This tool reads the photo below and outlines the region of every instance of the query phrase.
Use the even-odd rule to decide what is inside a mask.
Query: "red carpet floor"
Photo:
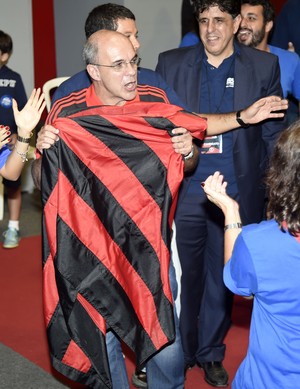
[[[48,353],[48,349],[42,311],[42,294],[41,241],[40,235],[22,239],[17,249],[7,250],[0,248],[0,258],[1,262],[0,279],[1,290],[0,297],[0,342],[22,355],[45,370],[70,387],[75,389],[83,388],[83,386],[67,380],[51,368]],[[233,313],[233,325],[226,338],[227,350],[224,365],[229,373],[231,381],[246,352],[248,342],[249,324],[251,309],[251,302],[240,298],[236,298]],[[203,372],[198,368],[194,368],[187,373],[185,389],[209,389],[213,388],[203,381]],[[129,356],[126,360],[129,375],[130,377],[135,366]]]

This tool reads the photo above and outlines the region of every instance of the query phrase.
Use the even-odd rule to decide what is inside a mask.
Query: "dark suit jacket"
[[[240,208],[242,219],[244,224],[261,221],[265,202],[265,189],[263,183],[263,177],[274,142],[286,125],[285,120],[267,120],[248,128],[239,128],[233,131],[233,153],[234,165],[240,198]],[[240,52],[237,56],[235,63],[234,111],[245,108],[262,97],[273,95],[282,96],[282,91],[280,83],[280,71],[277,57],[271,54],[247,47],[235,42]],[[195,46],[173,49],[160,54],[156,70],[164,77],[168,84],[174,88],[181,100],[194,112],[201,112],[200,100],[201,92],[201,64],[204,54],[204,49],[202,43]],[[188,185],[188,178],[184,185]]]

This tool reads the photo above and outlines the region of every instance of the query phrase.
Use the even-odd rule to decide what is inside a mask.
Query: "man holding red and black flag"
[[[92,86],[56,101],[47,120],[60,130],[60,141],[43,153],[42,194],[44,209],[44,294],[46,322],[53,366],[62,373],[70,378],[95,388],[128,387],[128,383],[116,384],[114,371],[111,378],[106,352],[106,337],[122,340],[135,352],[138,366],[147,362],[148,387],[153,388],[183,388],[183,362],[180,338],[176,332],[178,326],[174,321],[173,301],[169,276],[171,226],[178,189],[185,169],[192,168],[197,164],[197,155],[193,153],[192,137],[185,128],[173,130],[182,136],[173,136],[172,130],[184,124],[199,139],[203,138],[207,121],[169,104],[164,92],[156,88],[137,85],[138,57],[128,38],[118,32],[100,31],[91,36],[84,47],[84,56],[89,74],[93,81]],[[125,369],[123,357],[120,353],[118,370]]]

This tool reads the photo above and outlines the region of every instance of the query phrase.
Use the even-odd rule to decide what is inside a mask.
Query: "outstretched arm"
[[[42,94],[40,89],[34,89],[25,106],[21,111],[19,111],[15,100],[13,100],[13,108],[14,116],[18,129],[18,134],[16,143],[4,166],[0,169],[0,174],[4,177],[11,180],[17,180],[20,175],[24,165],[24,163],[27,159],[27,153],[32,132],[38,123],[45,106],[44,95]]]
[[[268,119],[280,118],[284,117],[284,112],[288,107],[288,100],[283,99],[277,96],[268,96],[257,101],[245,109],[240,111],[240,118],[246,125],[255,124]],[[242,126],[237,122],[237,115],[236,111],[231,113],[223,114],[198,114],[201,116],[207,118],[207,136],[215,135],[223,133]]]

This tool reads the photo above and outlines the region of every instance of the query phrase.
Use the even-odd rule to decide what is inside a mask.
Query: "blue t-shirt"
[[[12,133],[16,133],[17,129],[14,118],[12,106],[12,99],[14,98],[17,102],[19,110],[23,109],[27,101],[27,98],[24,86],[20,75],[12,70],[6,66],[2,66],[0,69],[0,124],[5,126],[9,126]]]
[[[300,369],[300,286],[299,278],[300,270],[300,243],[288,233],[282,232],[274,220],[245,226],[236,241],[231,258],[224,267],[224,281],[226,285],[233,293],[245,296],[254,295],[254,301],[251,321],[249,346],[246,356],[237,372],[232,385],[232,389],[294,389],[299,387]]]
[[[181,102],[179,98],[173,89],[169,87],[160,75],[156,72],[152,70],[144,68],[138,68],[138,83],[157,87],[165,91],[170,102],[172,104],[176,105],[185,109],[187,109],[183,102]],[[68,95],[73,92],[89,87],[91,85],[91,81],[86,70],[83,70],[62,83],[59,87],[55,92],[52,99],[52,104],[57,100]]]
[[[300,58],[298,54],[273,46],[269,45],[270,52],[278,56],[281,73],[281,83],[283,91],[283,94],[285,98],[290,94],[294,96],[298,100],[300,100]]]
[[[195,32],[191,31],[187,33],[183,36],[183,37],[179,46],[180,47],[186,47],[195,45],[199,43],[200,41],[199,35]]]

